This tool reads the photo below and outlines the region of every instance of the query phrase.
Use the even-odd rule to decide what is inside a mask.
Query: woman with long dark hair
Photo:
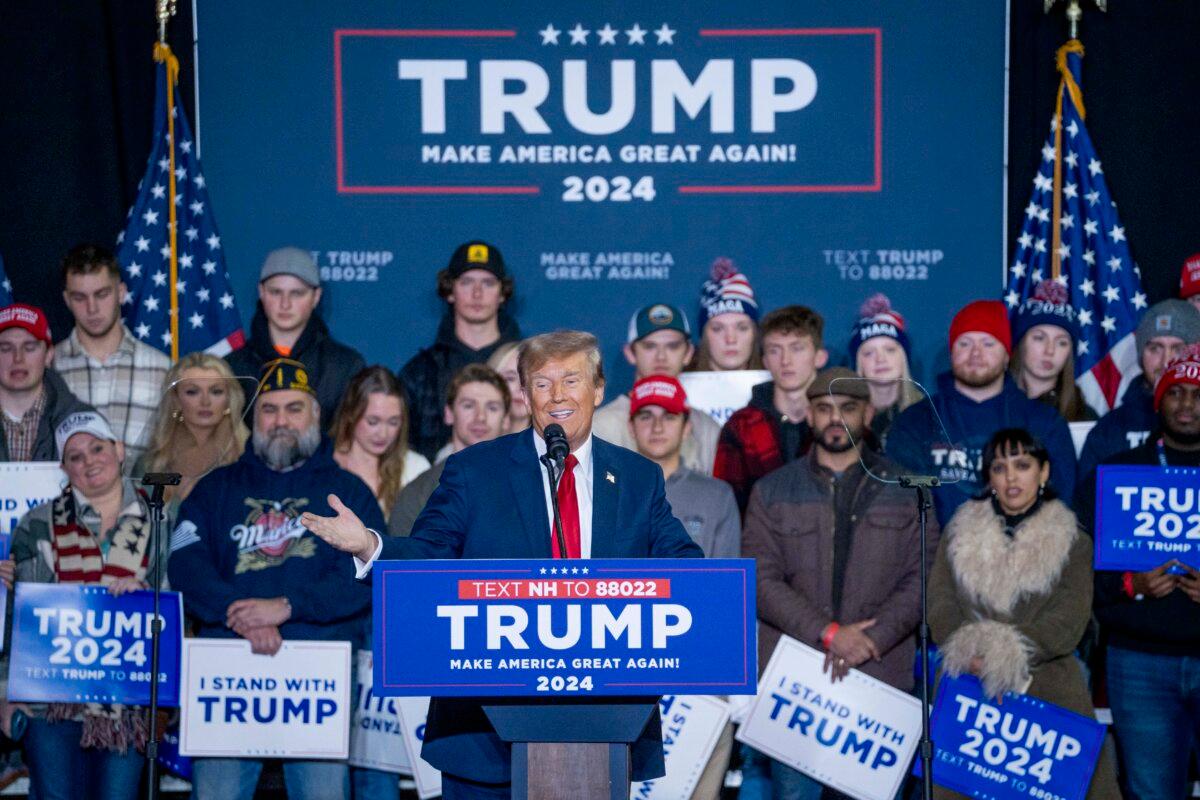
[[[978,676],[988,697],[1001,698],[1005,692],[1028,694],[1093,719],[1094,710],[1082,669],[1074,653],[1090,620],[1093,588],[1092,543],[1069,508],[1057,498],[1049,485],[1050,465],[1048,450],[1028,431],[1012,428],[999,431],[988,441],[983,454],[983,473],[989,486],[981,496],[960,506],[943,532],[929,582],[929,619],[932,635],[943,655],[943,671],[953,677],[968,673]],[[1087,798],[1119,798],[1111,741],[1105,742]],[[954,793],[939,787],[937,796],[952,797]]]

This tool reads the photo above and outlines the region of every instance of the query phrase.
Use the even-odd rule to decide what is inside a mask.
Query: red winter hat
[[[982,332],[994,336],[1003,346],[1008,354],[1012,353],[1011,330],[1006,308],[1003,302],[995,300],[978,300],[968,304],[956,314],[951,323],[949,334],[949,344],[952,349],[958,337],[967,332]]]
[[[1186,348],[1180,356],[1169,364],[1156,384],[1154,394],[1154,408],[1156,412],[1160,409],[1161,400],[1170,387],[1177,384],[1188,384],[1200,386],[1200,344],[1192,344]]]
[[[662,407],[670,414],[682,414],[688,411],[685,390],[676,378],[664,375],[653,375],[643,378],[635,383],[630,393],[631,402],[630,413],[631,418],[645,406],[656,405]]]
[[[22,328],[38,339],[49,345],[53,344],[47,318],[42,310],[35,306],[19,303],[14,303],[0,309],[0,331],[12,328]]]
[[[1181,270],[1179,297],[1184,300],[1200,293],[1200,252],[1186,259]]]

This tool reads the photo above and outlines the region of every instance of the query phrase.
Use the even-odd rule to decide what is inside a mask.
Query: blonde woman
[[[867,299],[860,308],[859,319],[855,325],[848,347],[851,363],[858,374],[867,380],[874,414],[870,428],[881,450],[884,446],[888,429],[897,415],[922,397],[920,390],[911,382],[910,346],[903,317],[891,307],[889,299],[881,293],[876,293]]]
[[[178,486],[165,488],[169,516],[188,495],[198,480],[214,468],[232,463],[242,455],[249,433],[243,417],[246,405],[243,388],[225,361],[217,356],[199,352],[186,355],[173,365],[164,378],[162,398],[149,447],[136,464],[133,474],[139,476],[149,472],[178,472],[183,478]]]
[[[334,444],[334,459],[340,467],[358,476],[372,490],[386,518],[401,490],[407,483],[430,467],[429,461],[409,447],[408,437],[410,417],[408,404],[404,390],[394,374],[382,366],[371,366],[360,371],[352,379],[337,409],[331,431]]]
[[[519,374],[517,369],[518,353],[520,342],[510,342],[500,346],[488,359],[486,363],[504,379],[509,389],[511,402],[506,433],[522,431],[530,425],[531,413],[522,393]]]

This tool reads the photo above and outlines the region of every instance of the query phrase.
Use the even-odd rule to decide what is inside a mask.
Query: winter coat
[[[844,575],[840,609],[833,608],[834,498],[830,473],[816,464],[814,452],[804,456],[760,479],[752,492],[742,536],[742,555],[756,559],[760,670],[765,667],[782,633],[819,649],[821,633],[830,622],[852,623],[874,618],[877,623],[866,632],[882,653],[881,662],[867,661],[858,669],[905,691],[913,686],[914,635],[920,618],[920,549],[916,502],[911,490],[863,475],[851,503],[853,532]],[[895,477],[895,466],[868,452],[871,471],[885,480]],[[931,558],[938,539],[938,526],[931,516],[927,528],[927,557]]]
[[[1092,597],[1092,542],[1080,529],[1074,514],[1059,500],[1050,500],[1018,525],[1011,539],[1005,532],[1003,518],[994,511],[991,500],[975,499],[960,506],[945,529],[929,579],[928,594],[930,631],[942,654],[944,671],[954,677],[968,672],[973,657],[982,659],[980,678],[989,697],[1008,691],[1030,695],[1094,719],[1094,710],[1084,676],[1074,652],[1089,622]],[[1111,742],[1106,742],[1092,780],[1088,798],[1119,798]],[[957,796],[939,788],[938,797]]]
[[[448,309],[440,322],[435,342],[417,353],[399,370],[398,377],[404,385],[409,397],[411,423],[409,427],[410,446],[434,464],[439,449],[450,439],[450,428],[443,422],[447,388],[452,377],[465,366],[472,363],[483,363],[503,344],[522,339],[517,322],[501,310],[498,319],[500,337],[495,343],[476,350],[461,342],[455,334],[453,311]]]
[[[1036,436],[1049,451],[1051,469],[1050,482],[1060,497],[1072,498],[1076,476],[1075,450],[1067,424],[1054,409],[1027,397],[1007,374],[1000,394],[978,403],[957,390],[952,373],[939,375],[937,393],[930,402],[918,402],[900,414],[889,430],[886,448],[887,456],[913,473],[938,476],[944,484],[932,489],[938,518],[943,528],[959,506],[980,492],[986,482],[981,474],[983,448],[996,431],[1006,428],[1023,428]]]
[[[30,461],[49,461],[56,462],[60,460],[54,433],[58,426],[65,418],[74,413],[84,411],[94,411],[93,407],[78,399],[69,389],[59,374],[52,369],[47,369],[44,374],[44,387],[46,394],[46,403],[38,425]],[[7,441],[3,428],[0,426],[0,461],[10,461]]]
[[[1088,435],[1080,455],[1078,476],[1081,481],[1091,475],[1098,465],[1110,457],[1144,444],[1158,424],[1158,418],[1153,407],[1153,390],[1142,377],[1133,380],[1123,394],[1121,404],[1102,417]]]
[[[323,433],[328,431],[339,403],[352,377],[366,366],[363,357],[354,349],[333,339],[325,322],[314,312],[292,349],[289,357],[304,364],[314,385],[321,410],[321,426]],[[236,377],[259,379],[264,365],[280,357],[271,338],[267,318],[260,302],[251,323],[250,337],[243,347],[225,357]],[[248,401],[253,398],[255,387],[241,380]]]
[[[720,430],[712,475],[732,485],[739,510],[745,511],[754,485],[757,480],[807,452],[811,443],[811,434],[806,419],[796,422],[796,446],[792,452],[784,452],[783,439],[783,416],[774,406],[774,381],[769,381],[753,386],[751,399],[747,406],[733,413]]]

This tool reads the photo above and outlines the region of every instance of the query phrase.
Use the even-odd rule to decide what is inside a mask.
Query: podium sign
[[[1151,570],[1173,559],[1200,568],[1200,487],[1200,468],[1129,465],[1101,465],[1097,471],[1095,526],[1096,530],[1095,569],[1138,572]]]
[[[565,697],[678,694],[754,694],[756,687],[755,569],[753,559],[629,559],[625,560],[570,560],[383,561],[374,566],[375,695],[385,696],[496,696]]]

